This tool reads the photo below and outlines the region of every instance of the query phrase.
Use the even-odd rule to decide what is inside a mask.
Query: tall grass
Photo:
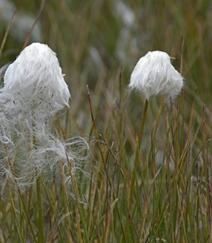
[[[212,162],[211,137],[212,133],[211,92],[212,63],[210,46],[211,36],[209,27],[212,16],[210,1],[156,1],[127,1],[135,15],[136,21],[134,29],[130,30],[130,35],[136,39],[137,49],[130,50],[131,41],[127,47],[129,63],[124,63],[116,56],[116,46],[123,23],[114,14],[114,0],[92,1],[53,1],[46,1],[45,9],[40,18],[43,30],[44,39],[59,55],[66,77],[66,81],[70,84],[72,96],[70,110],[63,112],[64,117],[55,119],[55,131],[65,138],[75,135],[82,135],[90,144],[90,158],[82,164],[82,172],[72,174],[72,166],[70,161],[68,170],[71,176],[71,183],[67,184],[63,181],[64,173],[62,165],[58,164],[60,178],[53,177],[48,182],[40,176],[35,183],[23,190],[16,184],[9,181],[0,198],[0,242],[150,242],[212,242]],[[184,91],[172,107],[167,107],[162,97],[150,100],[143,131],[141,148],[138,152],[138,136],[143,112],[145,106],[142,97],[137,92],[129,93],[127,88],[130,73],[138,58],[148,50],[161,49],[176,57],[174,63],[182,72],[186,80]],[[1,65],[13,59],[24,43],[16,43],[9,34],[1,55]],[[15,1],[20,9],[37,13],[40,7],[39,1]],[[99,54],[102,60],[96,63],[90,54],[92,46]]]

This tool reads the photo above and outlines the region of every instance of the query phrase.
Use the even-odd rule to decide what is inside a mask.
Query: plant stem
[[[139,147],[139,150],[142,142],[144,129],[144,127],[147,115],[148,105],[149,103],[147,99],[145,101],[144,109],[141,120],[140,135],[138,143]]]
[[[138,135],[137,138],[137,145],[136,156],[135,160],[136,168],[138,168],[140,163],[139,164],[140,153],[140,149],[142,142],[144,130],[145,121],[146,121],[148,107],[149,101],[146,99],[145,101],[144,108],[141,118],[140,130]]]

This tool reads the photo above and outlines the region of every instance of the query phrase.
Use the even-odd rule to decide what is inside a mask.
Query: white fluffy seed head
[[[162,51],[150,51],[138,61],[131,75],[129,87],[133,89],[137,89],[142,92],[146,99],[148,99],[152,96],[157,95],[164,95],[168,97],[173,99],[178,95],[182,88],[183,84],[183,78],[179,72],[173,67],[170,60],[170,56],[166,53]]]
[[[38,107],[41,103],[43,108],[43,109],[48,108],[47,112],[55,112],[61,109],[67,105],[70,97],[70,93],[67,85],[64,80],[61,68],[55,53],[50,49],[47,45],[38,43],[33,43],[24,49],[13,63],[9,65],[4,77],[4,85],[3,92],[11,94],[15,98],[13,99],[19,100],[25,104],[30,104],[34,107]]]

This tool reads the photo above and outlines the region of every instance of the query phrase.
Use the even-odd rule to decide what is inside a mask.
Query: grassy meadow
[[[42,176],[38,177],[35,183],[23,189],[9,180],[1,191],[0,204],[0,243],[30,242],[117,243],[146,242],[201,243],[212,242],[212,47],[212,4],[210,0],[157,0],[125,0],[127,10],[120,7],[120,0],[50,0],[44,1],[14,0],[18,11],[37,16],[42,32],[42,42],[48,44],[57,54],[71,92],[70,107],[59,113],[54,120],[54,132],[62,139],[77,136],[84,137],[90,146],[88,157],[78,165],[81,169],[73,173],[70,165],[71,183],[65,184],[63,166],[58,164],[60,178],[51,177],[47,182]],[[185,80],[182,92],[171,106],[167,106],[164,97],[154,97],[150,99],[149,106],[144,120],[144,100],[141,94],[135,91],[130,92],[128,86],[131,73],[138,59],[150,50],[163,50],[175,58],[172,62],[176,69],[181,72]],[[19,42],[10,33],[13,23],[6,25],[0,24],[0,66],[12,62],[25,45],[30,42],[30,33]],[[141,125],[145,128],[141,135]],[[141,138],[141,149],[138,145]]]

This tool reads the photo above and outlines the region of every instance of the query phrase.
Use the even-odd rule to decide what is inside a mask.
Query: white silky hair
[[[0,181],[7,179],[13,180],[20,186],[28,185],[34,182],[38,176],[44,174],[50,176],[51,172],[56,171],[61,162],[66,166],[71,160],[74,173],[80,166],[79,164],[87,158],[89,148],[87,142],[82,137],[71,138],[66,141],[57,138],[52,132],[51,120],[55,114],[69,104],[70,93],[56,55],[46,44],[34,43],[24,49],[13,63],[9,65],[4,76],[4,86],[0,91]],[[67,177],[69,179],[70,173]]]
[[[131,75],[129,87],[133,89],[137,89],[142,92],[146,99],[148,99],[152,96],[159,95],[164,95],[169,98],[174,99],[178,95],[181,90],[183,86],[183,78],[181,74],[175,69],[171,63],[170,56],[166,52],[160,51],[149,51],[146,55],[140,58],[133,71]]]
[[[9,65],[5,73],[4,80],[4,85],[3,92],[8,93],[14,97],[14,101],[16,99],[20,101],[25,105],[33,109],[33,110],[37,108],[42,110],[47,108],[48,105],[49,112],[56,112],[62,108],[67,105],[70,97],[70,93],[67,85],[65,81],[63,76],[62,71],[55,53],[50,49],[47,45],[38,43],[33,43],[24,49],[13,63]]]

